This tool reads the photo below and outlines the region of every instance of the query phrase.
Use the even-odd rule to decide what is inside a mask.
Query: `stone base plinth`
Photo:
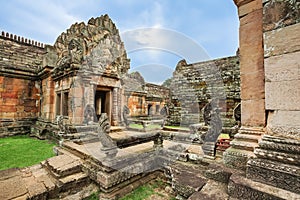
[[[254,156],[254,149],[258,146],[258,142],[261,137],[264,133],[262,129],[260,128],[250,128],[242,127],[239,131],[234,137],[234,140],[229,143],[231,147],[226,150],[223,154],[223,158],[225,166],[231,167],[237,169],[246,170],[246,166],[248,159]]]
[[[247,166],[247,178],[270,185],[287,190],[300,194],[300,141],[297,140],[287,139],[265,135],[259,143],[259,146],[254,152],[256,156],[248,161]]]

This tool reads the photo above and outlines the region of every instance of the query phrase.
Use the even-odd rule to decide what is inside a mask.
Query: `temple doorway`
[[[97,90],[95,94],[95,113],[96,111],[97,120],[99,120],[101,113],[106,113],[110,120],[111,118],[111,89],[100,89],[102,90]]]

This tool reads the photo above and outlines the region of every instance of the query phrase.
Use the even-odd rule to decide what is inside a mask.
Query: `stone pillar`
[[[263,8],[264,14],[263,22],[264,42],[265,82],[266,99],[267,125],[267,132],[259,143],[259,147],[254,150],[256,157],[250,159],[247,164],[247,178],[293,192],[298,194],[298,199],[300,195],[300,114],[300,44],[300,25],[299,21],[300,17],[300,6],[296,1],[284,0],[278,1],[264,0]]]
[[[113,88],[112,101],[112,120],[111,122],[113,126],[116,126],[118,123],[118,88],[114,87],[116,88]]]
[[[84,87],[81,83],[81,81],[79,77],[73,77],[73,82],[71,85],[69,92],[70,101],[70,105],[69,110],[70,108],[69,119],[71,124],[82,124],[84,116],[83,117],[84,112],[84,108],[83,99],[85,99],[84,92]]]
[[[258,146],[258,141],[261,137],[265,124],[265,94],[264,71],[263,31],[262,22],[263,15],[262,0],[234,0],[234,1],[238,8],[238,12],[240,21],[239,36],[240,64],[241,86],[241,124],[242,126],[239,132],[231,143],[231,147],[224,152],[224,163],[228,166],[245,170],[247,161],[253,155],[254,148]]]

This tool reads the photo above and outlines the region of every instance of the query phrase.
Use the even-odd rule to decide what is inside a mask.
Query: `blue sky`
[[[49,44],[53,44],[58,36],[76,22],[86,22],[92,17],[97,17],[103,14],[108,14],[117,26],[120,32],[129,56],[131,60],[131,71],[140,71],[148,82],[161,83],[165,79],[170,77],[178,61],[184,58],[189,62],[187,63],[235,55],[238,45],[238,20],[236,7],[232,0],[120,0],[27,0],[10,0],[1,2],[0,11],[0,28],[1,30]],[[139,43],[141,42],[146,45],[138,47],[131,44],[135,42]]]

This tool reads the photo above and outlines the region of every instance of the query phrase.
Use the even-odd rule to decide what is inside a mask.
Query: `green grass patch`
[[[160,189],[163,190],[166,185],[162,180],[158,179],[156,180],[146,184],[139,187],[129,194],[119,200],[141,200],[148,199],[151,195],[155,194],[161,197],[165,197],[164,195],[159,192],[156,191]],[[166,200],[170,199],[166,197]]]
[[[34,165],[46,159],[54,156],[53,148],[55,145],[54,143],[46,140],[40,140],[22,135],[24,136],[15,136],[4,138],[0,138],[0,170],[12,168],[20,168]]]
[[[138,187],[138,188],[128,195],[120,199],[123,200],[143,200],[152,195],[153,193],[154,195],[154,189],[147,184],[147,185],[142,186]]]
[[[84,199],[85,200],[99,200],[99,193],[101,192],[96,192],[94,193],[90,196],[89,197]]]

